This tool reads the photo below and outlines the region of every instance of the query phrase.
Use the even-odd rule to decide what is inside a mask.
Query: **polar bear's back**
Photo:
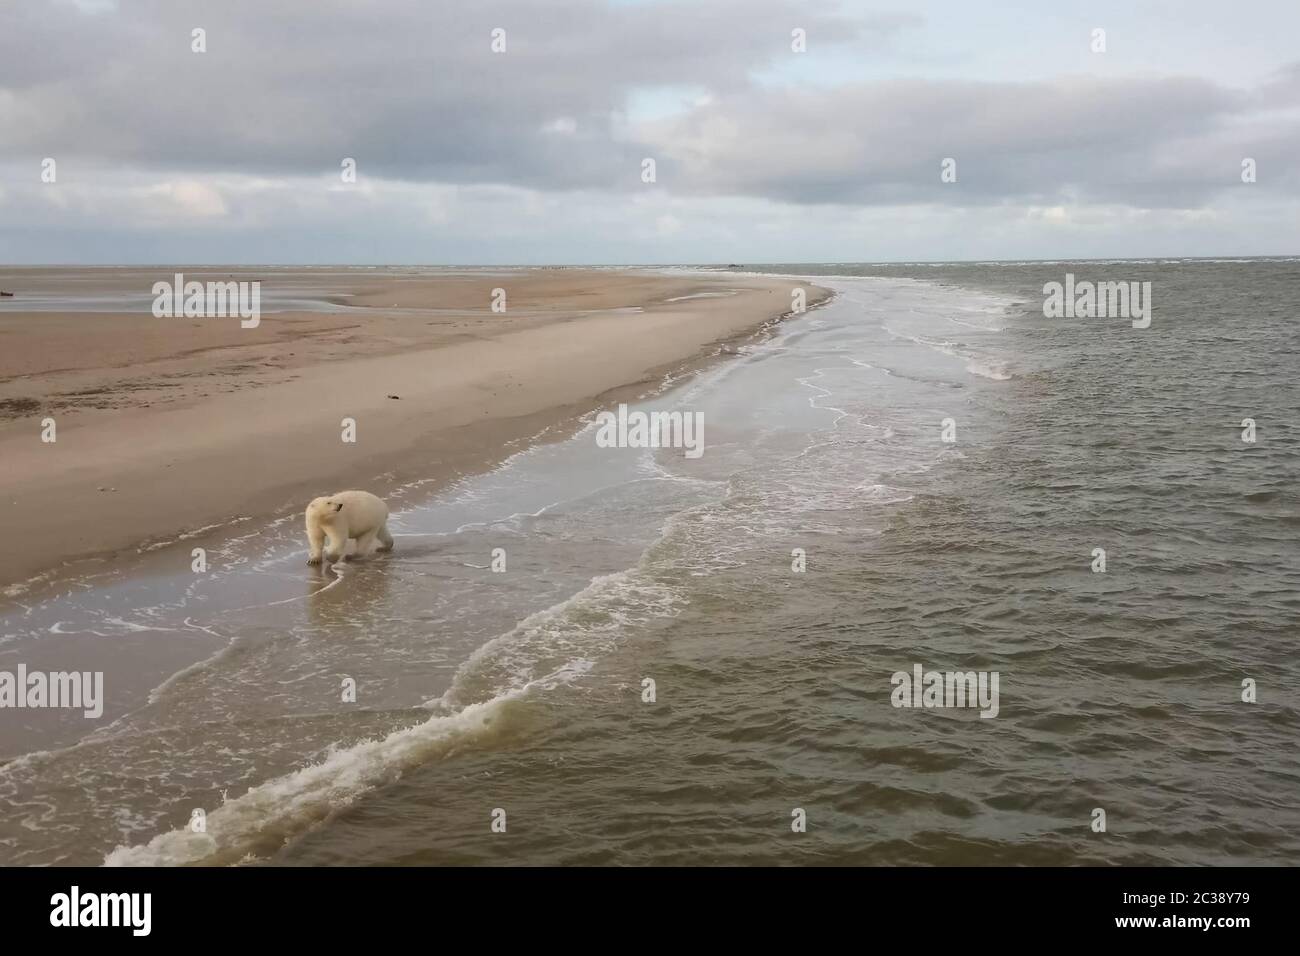
[[[341,519],[351,538],[385,526],[388,515],[387,505],[381,498],[369,492],[357,490],[349,490],[313,499],[307,510],[307,519],[309,527],[315,523],[327,527],[339,527]],[[341,504],[341,510],[335,507]]]
[[[330,500],[343,503],[343,514],[347,517],[348,527],[352,532],[360,534],[384,526],[388,516],[387,504],[379,497],[369,492],[357,490],[349,490],[330,495]]]
[[[381,515],[381,520],[387,517],[388,509],[384,500],[369,492],[357,490],[339,492],[329,497],[333,500],[343,502],[345,511]]]

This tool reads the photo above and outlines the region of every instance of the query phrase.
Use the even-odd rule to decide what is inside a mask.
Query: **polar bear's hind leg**
[[[385,522],[377,531],[377,535],[380,542],[379,551],[387,552],[393,550],[394,542],[392,536],[388,531]]]
[[[354,554],[359,557],[368,555],[374,546],[377,535],[377,530],[372,530],[358,538]]]

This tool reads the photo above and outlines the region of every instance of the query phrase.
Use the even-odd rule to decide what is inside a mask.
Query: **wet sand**
[[[603,270],[501,270],[438,274],[423,270],[158,269],[0,269],[0,288],[17,294],[0,304],[0,509],[13,546],[0,555],[0,584],[12,598],[41,576],[54,580],[72,561],[112,559],[237,519],[289,513],[316,495],[355,486],[378,491],[419,478],[445,481],[489,466],[542,432],[564,433],[563,426],[599,405],[648,389],[674,369],[709,359],[722,343],[746,337],[789,311],[795,280]],[[188,279],[262,281],[263,315],[257,328],[242,328],[238,318],[156,318],[148,312],[33,311],[38,297],[139,295],[178,270]],[[273,311],[276,290],[321,301],[320,310]],[[490,311],[494,288],[506,289],[506,312]],[[40,440],[45,418],[55,419],[57,441]],[[342,441],[344,418],[355,420],[356,442]],[[807,286],[810,307],[827,294]]]

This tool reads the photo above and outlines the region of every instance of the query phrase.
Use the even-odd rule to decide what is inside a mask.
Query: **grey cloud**
[[[729,96],[657,126],[650,135],[680,175],[670,187],[686,192],[761,196],[797,203],[895,204],[917,202],[976,204],[1016,200],[1031,202],[1119,202],[1147,206],[1196,206],[1218,191],[1240,185],[1240,160],[1247,155],[1270,164],[1271,182],[1295,189],[1300,127],[1296,117],[1259,122],[1260,95],[1189,78],[1070,78],[1047,82],[1013,84],[902,81],[824,91],[782,90],[760,100]],[[957,183],[942,183],[939,163],[949,156],[957,161]]]
[[[8,191],[9,231],[18,222],[76,230],[77,217],[110,208],[126,222],[137,200],[106,201],[91,191],[109,179],[264,176],[307,190],[314,175],[336,175],[342,157],[356,157],[362,175],[412,183],[497,184],[552,193],[647,195],[637,176],[643,155],[657,158],[660,193],[692,200],[726,197],[789,204],[944,207],[1087,203],[1175,209],[1200,207],[1224,190],[1240,189],[1240,158],[1251,155],[1261,167],[1255,194],[1300,196],[1300,63],[1254,88],[1234,88],[1189,76],[1068,77],[1015,83],[915,79],[807,87],[761,84],[756,74],[790,64],[789,35],[795,25],[807,29],[814,47],[797,65],[814,68],[823,49],[850,61],[902,42],[920,22],[908,14],[856,14],[808,0],[726,0],[615,4],[597,0],[383,0],[222,0],[124,0],[119,4],[53,0],[0,6],[0,170],[34,170],[40,156],[58,157],[61,182],[87,187],[53,206],[34,178],[0,177],[0,204]],[[626,115],[630,96],[667,86],[704,89],[710,100],[666,121],[635,123]],[[318,222],[282,195],[275,227]],[[272,203],[227,194],[230,221]],[[941,184],[938,165],[945,156],[958,160],[958,183]],[[490,30],[508,30],[508,54],[489,53]],[[190,29],[207,29],[208,53],[190,53]],[[360,213],[340,202],[336,215],[353,224]],[[563,117],[573,129],[545,128]]]
[[[174,0],[137,0],[112,13],[87,14],[70,5],[14,4],[0,25],[0,122],[8,129],[10,154],[113,161],[147,167],[302,174],[333,169],[348,155],[372,175],[453,182],[495,182],[544,188],[592,188],[634,182],[645,147],[620,134],[621,116],[631,90],[683,84],[736,95],[750,88],[752,72],[789,53],[790,28],[802,25],[831,46],[864,51],[913,21],[907,16],[850,17],[790,0],[734,0],[615,5],[595,0],[551,0],[546,3],[288,0],[207,4]],[[507,29],[509,53],[495,56],[489,50],[490,30]],[[189,49],[191,28],[206,29],[208,52],[198,56]],[[546,133],[542,126],[563,116],[576,122],[573,134]]]

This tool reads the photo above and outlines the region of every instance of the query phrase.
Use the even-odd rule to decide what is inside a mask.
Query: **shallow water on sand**
[[[319,572],[305,567],[299,519],[227,534],[209,556],[209,570],[110,574],[8,615],[0,623],[0,669],[16,663],[106,670],[107,717],[89,738],[67,714],[8,729],[0,778],[0,862],[548,863],[1290,863],[1300,858],[1295,644],[1300,608],[1297,492],[1300,334],[1288,314],[1296,263],[1095,265],[1096,278],[1152,279],[1157,305],[1151,329],[1134,331],[1126,320],[1044,319],[1041,284],[1063,279],[1067,265],[823,268],[837,299],[636,407],[703,413],[705,451],[598,448],[594,424],[567,441],[539,446],[429,499],[416,484],[393,498],[395,553]],[[999,715],[892,707],[892,673],[924,669],[1000,672]],[[1259,703],[1240,702],[1243,677],[1259,681]],[[1257,418],[1260,441],[1242,443],[1239,422]],[[1089,569],[1097,546],[1109,553],[1105,575]],[[1095,807],[1107,810],[1107,833],[1089,829]],[[807,812],[807,833],[790,831],[794,808]],[[195,809],[205,811],[206,833],[186,827]],[[344,678],[356,681],[356,703],[340,700]],[[171,658],[203,661],[172,676]],[[956,442],[940,440],[945,418],[955,421]]]

